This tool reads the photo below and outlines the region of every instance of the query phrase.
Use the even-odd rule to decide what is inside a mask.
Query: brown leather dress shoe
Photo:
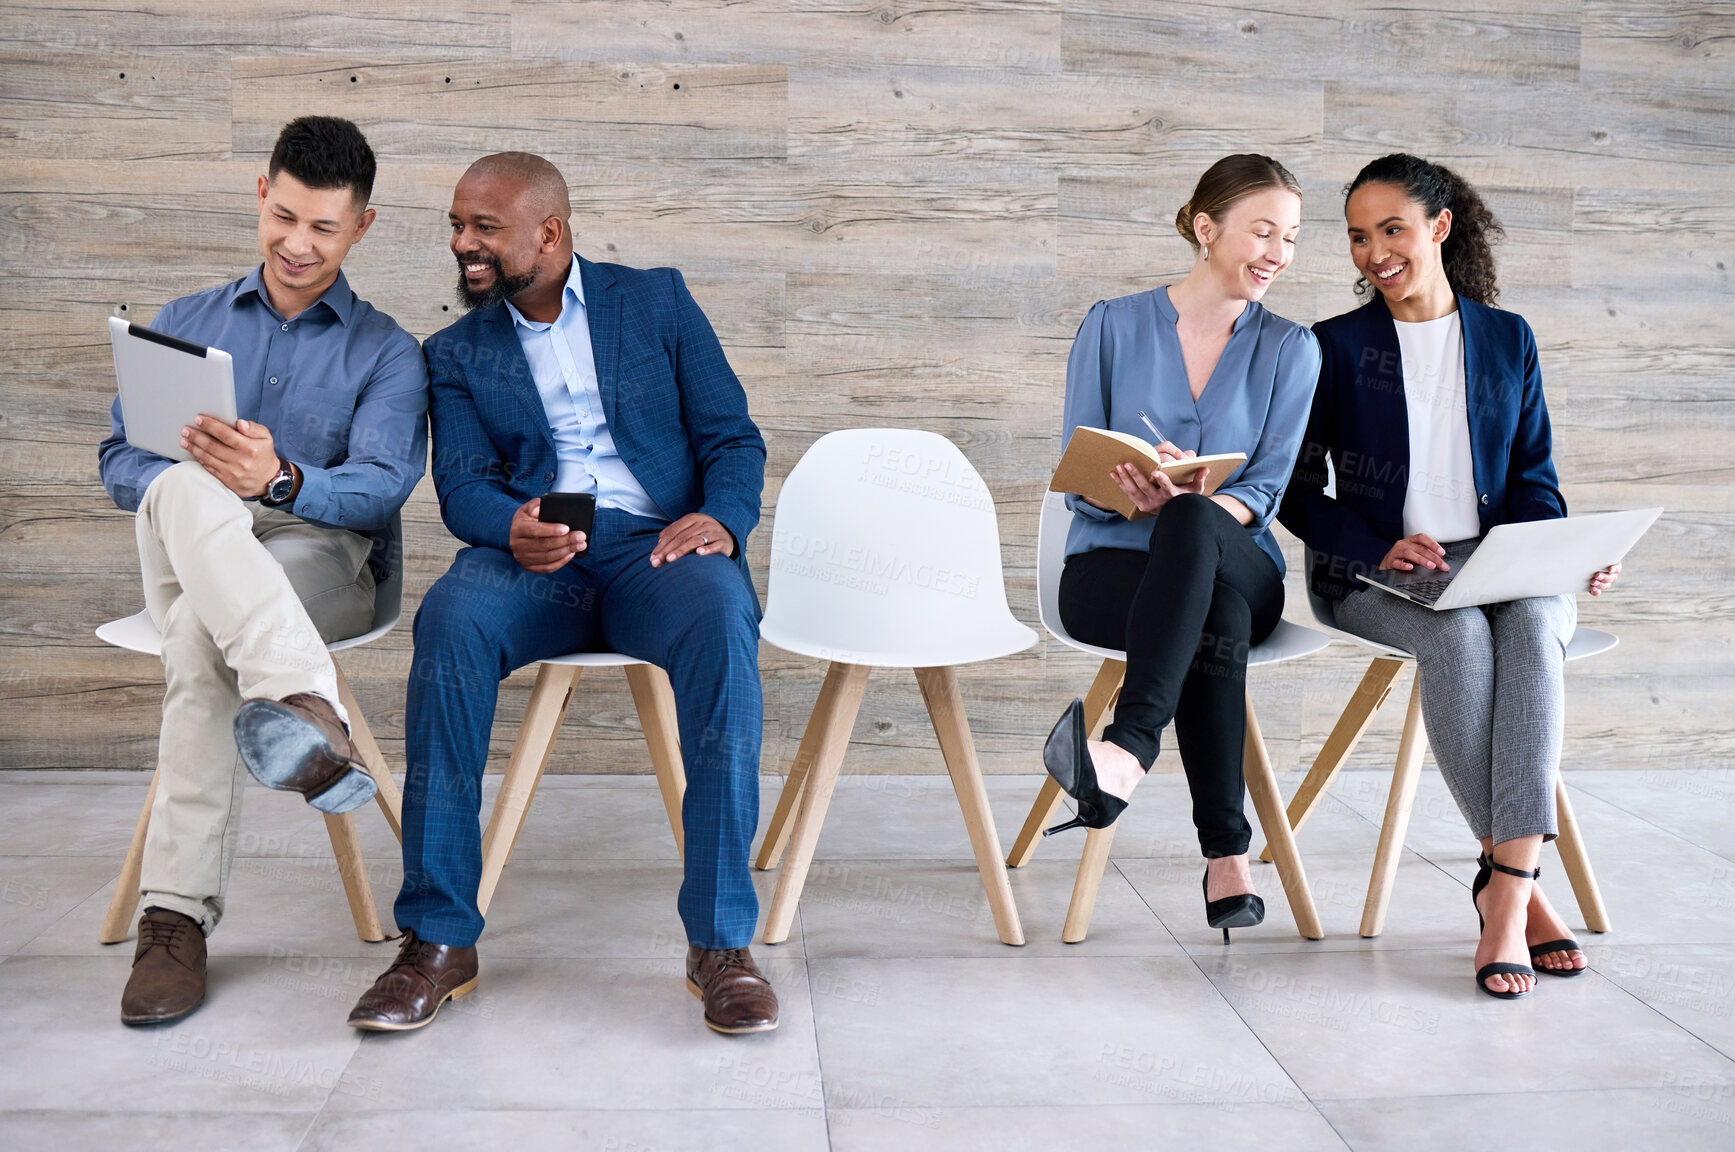
[[[347,729],[328,702],[315,694],[293,694],[280,701],[254,699],[243,702],[233,723],[238,752],[254,778],[269,788],[301,792],[313,808],[333,815],[352,811],[374,797],[378,787],[366,768],[355,760]]]
[[[200,1006],[205,994],[207,958],[206,941],[197,922],[183,914],[153,906],[145,911],[138,924],[138,939],[132,969],[121,1000],[121,1019],[124,1024],[137,1026],[166,1023],[183,1018]]]
[[[747,948],[716,950],[690,946],[687,957],[687,983],[689,990],[704,1003],[704,1023],[715,1031],[727,1034],[744,1034],[774,1030],[778,1025],[778,1002],[774,990],[758,968]]]
[[[413,930],[406,930],[397,959],[358,1000],[347,1021],[350,1026],[363,1030],[394,1031],[418,1029],[430,1023],[445,1000],[462,997],[475,989],[480,975],[477,948],[440,945],[419,939]]]

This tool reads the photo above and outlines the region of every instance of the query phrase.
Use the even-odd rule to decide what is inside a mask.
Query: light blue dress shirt
[[[1165,287],[1095,304],[1081,326],[1069,357],[1064,417],[1066,442],[1080,425],[1110,429],[1151,440],[1150,432],[1136,414],[1143,409],[1173,445],[1202,455],[1241,452],[1249,457],[1216,491],[1240,500],[1254,514],[1247,530],[1283,573],[1286,566],[1270,528],[1303,438],[1320,367],[1320,348],[1312,332],[1251,302],[1246,305],[1199,400],[1193,399],[1176,327],[1178,316]],[[1065,549],[1068,556],[1100,547],[1148,551],[1155,518],[1133,521],[1069,495],[1066,503],[1074,514]]]
[[[579,264],[574,257],[562,296],[562,311],[552,323],[528,320],[510,301],[506,303],[550,424],[557,456],[557,473],[552,492],[594,492],[598,505],[657,520],[668,520],[631,472],[617,450],[605,416],[596,371]]]

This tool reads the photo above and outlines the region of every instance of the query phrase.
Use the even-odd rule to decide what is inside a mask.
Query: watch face
[[[267,490],[266,499],[272,503],[280,503],[288,497],[293,487],[293,477],[285,474],[280,474],[272,480]]]

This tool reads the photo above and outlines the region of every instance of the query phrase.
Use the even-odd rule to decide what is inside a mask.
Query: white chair
[[[1297,834],[1387,698],[1404,664],[1413,660],[1413,654],[1337,629],[1331,604],[1309,591],[1309,604],[1315,620],[1330,633],[1377,652],[1288,808],[1288,825]],[[1419,670],[1414,678],[1360,928],[1360,936],[1373,938],[1382,933],[1427,742],[1421,709],[1421,679]],[[1563,780],[1557,775],[1556,792],[1558,837],[1555,843],[1589,931],[1603,933],[1611,927]],[[1619,638],[1607,632],[1578,627],[1565,652],[1567,662],[1596,655],[1615,647]],[[1270,859],[1271,846],[1266,847],[1261,859]]]
[[[678,851],[685,852],[681,811],[685,782],[673,692],[665,672],[654,665],[616,652],[570,654],[540,661],[537,676],[482,842],[482,870],[478,892],[478,910],[485,914],[502,873],[510,859],[582,671],[594,667],[624,667]]]
[[[996,516],[991,495],[961,451],[935,433],[895,429],[857,429],[830,433],[814,443],[784,482],[776,506],[767,606],[761,627],[763,639],[784,650],[829,661],[828,672],[755,864],[762,869],[774,867],[788,842],[789,852],[768,914],[764,943],[786,940],[871,667],[913,667],[958,799],[1000,941],[1012,946],[1025,943],[956,678],[955,666],[1003,657],[1031,647],[1037,634],[1012,617],[1005,600]]]
[[[373,943],[384,939],[351,813],[323,816],[359,938]],[[159,779],[155,770],[98,940],[108,945],[126,940],[140,896],[139,885],[142,856]],[[352,743],[378,787],[377,801],[395,835],[401,840],[401,794],[339,664],[335,666],[340,700],[349,717]],[[402,595],[402,530],[400,516],[394,512],[390,522],[392,572],[376,587],[373,623],[366,633],[327,645],[331,653],[371,643],[392,631],[399,619]],[[161,637],[146,610],[104,624],[95,631],[99,639],[119,648],[161,658]]]
[[[1084,702],[1084,721],[1093,738],[1098,737],[1125,678],[1125,652],[1087,644],[1072,637],[1059,618],[1059,589],[1067,532],[1073,517],[1060,493],[1046,493],[1039,523],[1038,576],[1041,622],[1055,639],[1072,648],[1104,659]],[[1321,940],[1323,933],[1295,842],[1283,817],[1281,797],[1251,697],[1247,694],[1243,769],[1247,787],[1262,826],[1276,848],[1277,870],[1301,936]],[[1077,943],[1086,938],[1115,833],[1115,825],[1088,830],[1062,935],[1064,942]],[[1327,635],[1281,620],[1271,636],[1249,650],[1248,667],[1277,663],[1315,653],[1331,643]],[[1052,824],[1064,794],[1058,783],[1046,777],[1009,856],[1009,868],[1027,864],[1044,828]]]

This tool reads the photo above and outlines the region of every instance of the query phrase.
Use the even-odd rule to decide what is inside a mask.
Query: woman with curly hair
[[[1563,658],[1577,623],[1573,596],[1541,597],[1439,612],[1367,587],[1356,575],[1376,569],[1448,569],[1444,545],[1480,537],[1497,524],[1563,517],[1567,511],[1556,478],[1534,333],[1520,316],[1499,310],[1492,247],[1503,229],[1475,189],[1453,171],[1415,156],[1394,153],[1367,164],[1349,185],[1344,212],[1359,291],[1372,297],[1361,308],[1314,325],[1323,359],[1307,432],[1279,519],[1310,547],[1310,588],[1333,604],[1336,624],[1348,632],[1416,654],[1426,729],[1448,787],[1482,847],[1471,895],[1483,927],[1475,956],[1477,988],[1500,999],[1525,997],[1541,972],[1570,977],[1584,971],[1584,954],[1534,881],[1541,844],[1556,836],[1554,794],[1563,726]],[[1619,564],[1593,576],[1587,591],[1596,596],[1616,581]]]

